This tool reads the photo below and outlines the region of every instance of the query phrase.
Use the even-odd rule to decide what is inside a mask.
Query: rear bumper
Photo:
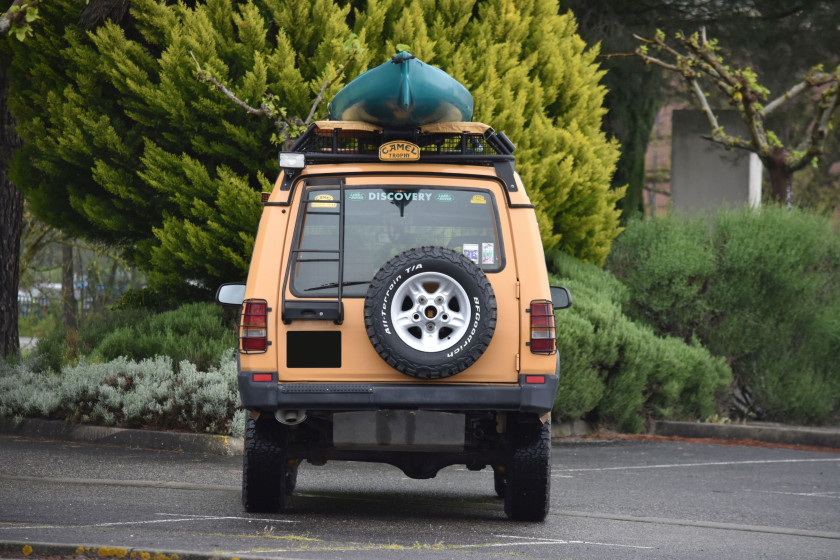
[[[271,381],[254,381],[254,372],[239,372],[238,380],[242,404],[245,408],[269,411],[284,409],[339,411],[352,411],[394,409],[407,409],[453,411],[459,410],[472,411],[482,410],[511,411],[544,414],[552,409],[559,381],[558,374],[544,376],[545,383],[526,383],[526,375],[519,376],[519,385],[390,384],[340,383],[289,383],[277,384],[277,372],[259,372],[264,376],[271,375]]]

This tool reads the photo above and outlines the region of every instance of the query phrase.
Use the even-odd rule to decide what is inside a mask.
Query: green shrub
[[[709,313],[708,303],[705,298],[709,280],[716,268],[715,254],[705,241],[708,236],[708,224],[700,218],[678,222],[666,219],[642,222],[638,219],[631,220],[627,228],[621,235],[623,244],[610,253],[608,269],[630,289],[625,308],[628,315],[652,325],[657,325],[658,331],[690,341],[700,321]],[[625,247],[633,247],[630,252]]]
[[[162,355],[170,357],[176,365],[185,360],[204,370],[218,363],[223,353],[237,345],[236,337],[231,327],[224,324],[222,306],[208,303],[194,303],[184,305],[174,311],[145,315],[135,310],[120,311],[115,314],[122,319],[132,319],[130,323],[113,322],[112,326],[121,325],[104,335],[92,351],[92,355],[103,360],[113,360],[122,356],[137,360]]]
[[[730,372],[723,360],[714,358],[698,344],[687,344],[677,338],[658,338],[651,328],[632,322],[623,312],[622,305],[630,296],[629,291],[614,277],[593,265],[584,264],[560,252],[549,256],[549,267],[553,271],[552,284],[566,286],[572,293],[574,304],[571,308],[557,313],[558,349],[561,361],[560,385],[555,401],[554,413],[559,418],[585,417],[594,421],[610,424],[627,431],[641,431],[647,418],[703,419],[715,413],[718,393],[729,384]]]
[[[18,319],[19,336],[35,338],[39,339],[44,337],[54,330],[61,320],[56,310],[57,306],[48,308],[48,312],[42,314],[38,313],[33,313],[25,316],[19,314]]]
[[[62,365],[66,354],[66,331],[62,325],[57,325],[44,337],[39,339],[32,353],[31,367],[36,371],[43,372],[51,371],[56,372],[60,371]]]
[[[84,316],[80,330],[79,353],[84,356],[90,355],[103,339],[111,333],[120,329],[133,327],[147,322],[151,313],[144,309],[121,309],[117,311],[106,310],[93,316],[89,315]],[[155,355],[151,354],[141,357],[150,357]]]
[[[840,308],[840,238],[827,219],[798,210],[769,207],[758,212],[750,210],[727,210],[705,218],[670,217],[631,223],[615,244],[606,266],[631,289],[627,314],[652,326],[658,334],[698,340],[715,355],[724,356],[733,369],[737,403],[745,413],[767,420],[810,423],[827,421],[840,412]]]
[[[126,308],[107,312],[94,316],[84,316],[80,330],[68,336],[64,328],[60,325],[39,341],[34,350],[31,365],[35,371],[52,371],[59,372],[64,365],[71,365],[81,361],[94,362],[109,361],[124,357],[137,361],[158,356],[168,356],[178,369],[182,361],[186,360],[202,370],[218,365],[224,352],[238,345],[232,323],[224,318],[224,312],[220,305],[208,303],[187,303],[176,310],[154,313],[142,309]]]
[[[213,294],[207,290],[193,285],[177,282],[165,289],[155,289],[147,287],[140,289],[131,289],[124,291],[111,308],[115,310],[128,310],[132,309],[155,312],[161,312],[173,309],[184,303],[207,301]]]

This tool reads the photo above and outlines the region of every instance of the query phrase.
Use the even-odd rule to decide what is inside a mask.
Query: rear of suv
[[[280,153],[281,173],[271,193],[264,193],[264,206],[246,284],[223,284],[216,297],[221,303],[241,305],[238,385],[243,406],[249,411],[245,435],[242,502],[248,512],[278,512],[288,508],[301,461],[321,466],[328,460],[370,461],[392,464],[414,479],[432,478],[444,467],[463,464],[472,471],[492,467],[496,491],[510,519],[542,521],[548,513],[550,497],[550,413],[558,383],[554,310],[572,304],[566,289],[549,287],[535,211],[514,168],[513,144],[502,134],[475,122],[437,124],[407,129],[388,129],[361,122],[324,121],[313,124],[288,152]]]

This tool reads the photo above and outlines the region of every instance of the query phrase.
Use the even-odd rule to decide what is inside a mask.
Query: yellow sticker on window
[[[338,204],[332,203],[315,202],[310,205],[313,208],[336,208]],[[334,199],[333,195],[329,194],[319,194],[314,197],[314,200],[319,201],[333,201]]]
[[[482,195],[476,194],[471,198],[470,203],[473,204],[486,204],[486,200],[484,196]]]

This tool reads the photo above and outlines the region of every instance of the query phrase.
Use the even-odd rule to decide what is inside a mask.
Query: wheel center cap
[[[427,318],[432,319],[437,315],[437,310],[434,306],[429,306],[425,308],[424,312]]]

